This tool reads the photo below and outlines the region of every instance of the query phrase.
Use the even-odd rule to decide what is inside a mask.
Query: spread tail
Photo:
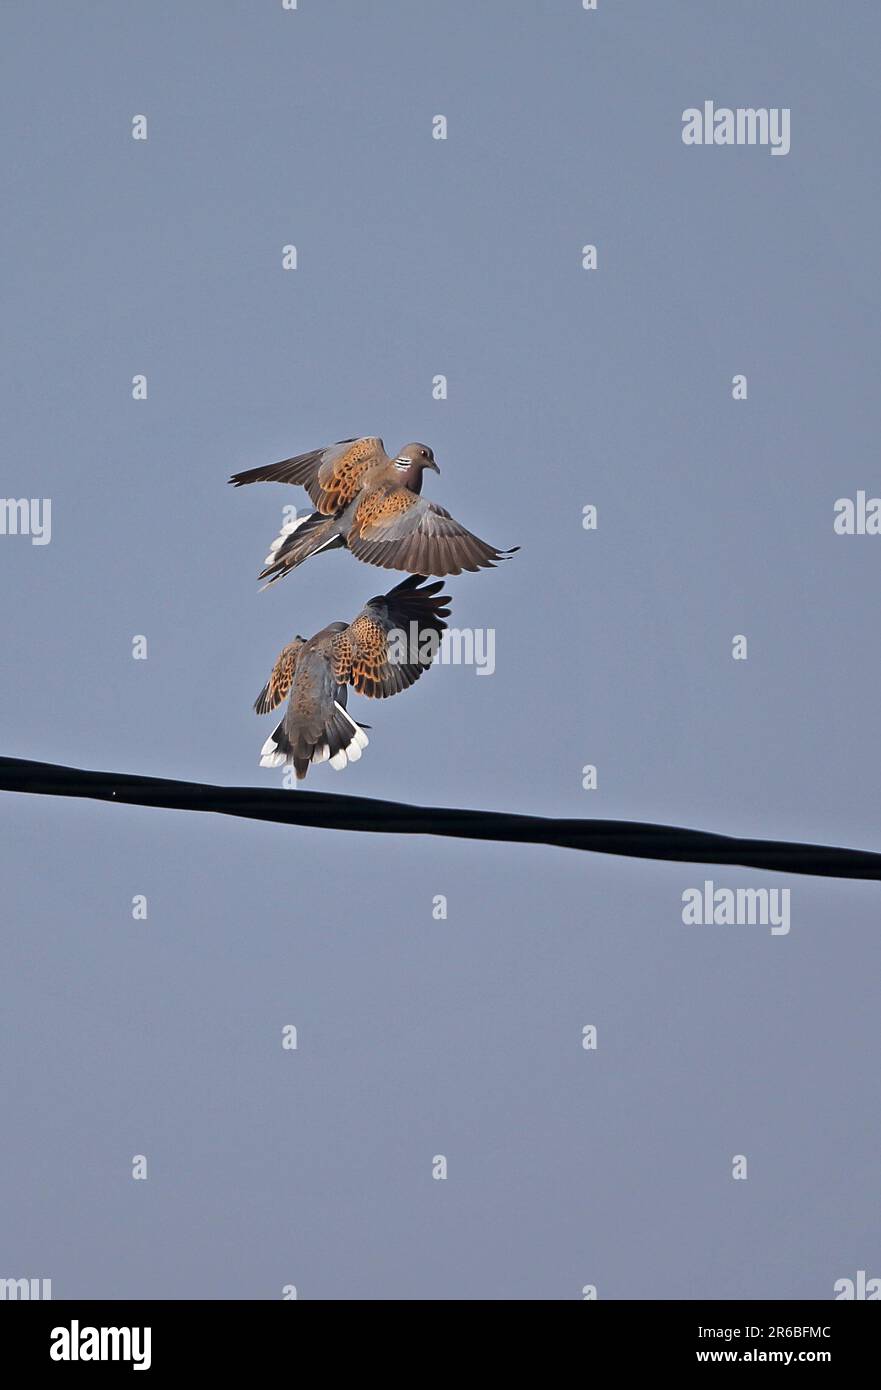
[[[357,761],[369,742],[367,734],[338,702],[334,700],[331,712],[317,738],[309,731],[295,727],[291,729],[286,728],[287,715],[266,741],[261,750],[260,765],[264,767],[293,766],[297,780],[303,781],[311,764],[329,761],[334,770],[342,770],[350,762]]]

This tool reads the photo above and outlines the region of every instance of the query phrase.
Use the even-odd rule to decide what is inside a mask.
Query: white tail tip
[[[271,544],[269,552],[265,558],[264,564],[269,565],[274,563],[278,551],[288,538],[292,534],[309,519],[309,513],[300,517],[296,517],[284,523],[278,536]]]

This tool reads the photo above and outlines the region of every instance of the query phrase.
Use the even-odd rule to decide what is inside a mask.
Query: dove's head
[[[397,469],[402,476],[402,483],[414,491],[421,491],[422,475],[425,469],[440,472],[431,448],[422,443],[410,443],[403,447],[394,461]]]

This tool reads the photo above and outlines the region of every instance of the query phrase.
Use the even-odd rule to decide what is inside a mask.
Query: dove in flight
[[[316,510],[285,525],[271,549],[259,578],[271,584],[318,552],[344,547],[364,563],[420,575],[444,577],[493,566],[517,550],[500,551],[466,529],[443,508],[421,495],[424,470],[440,471],[429,446],[417,443],[407,444],[395,458],[386,454],[381,438],[363,436],[275,463],[235,474],[228,480],[236,487],[259,481],[274,481],[305,486]]]
[[[288,703],[284,716],[261,750],[261,767],[293,766],[298,782],[304,779],[311,764],[328,761],[337,771],[360,758],[369,741],[363,727],[346,711],[348,687],[370,698],[386,698],[410,687],[429,666],[436,654],[449,611],[449,597],[439,594],[442,582],[425,583],[425,576],[413,575],[387,593],[371,599],[351,623],[335,622],[307,640],[299,635],[283,649],[254,707],[259,715],[275,710],[287,697]]]

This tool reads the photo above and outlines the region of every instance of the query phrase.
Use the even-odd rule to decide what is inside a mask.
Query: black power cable
[[[526,844],[540,844],[647,859],[734,865],[777,872],[881,881],[881,853],[796,842],[748,839],[670,826],[627,821],[541,817],[489,811],[426,807],[340,794],[241,787],[226,787],[133,775],[87,771],[33,761],[0,757],[0,790],[33,794],[81,797],[134,805],[217,813],[284,824],[362,832],[435,835]]]

